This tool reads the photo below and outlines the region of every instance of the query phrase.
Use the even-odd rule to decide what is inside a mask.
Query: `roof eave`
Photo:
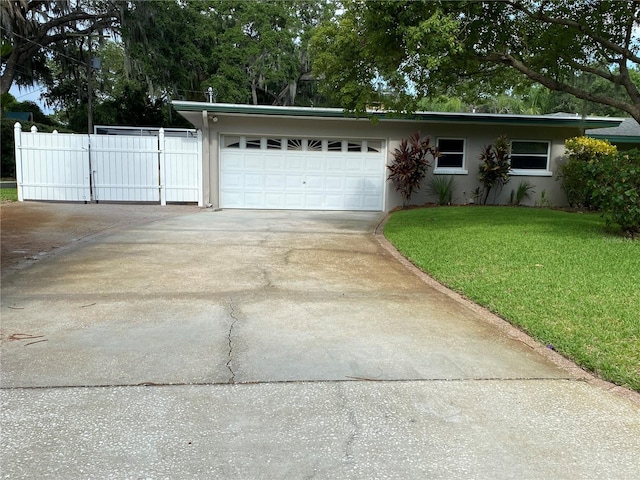
[[[470,113],[420,112],[405,115],[376,111],[368,111],[365,115],[349,112],[342,109],[332,108],[268,106],[178,101],[171,101],[177,111],[207,111],[213,114],[221,114],[250,116],[255,115],[289,117],[300,117],[334,119],[363,120],[375,119],[381,121],[412,122],[410,121],[435,122],[532,126],[549,126],[589,128],[602,128],[619,126],[622,120],[617,118],[591,117],[562,117],[538,115],[539,116],[527,115]]]

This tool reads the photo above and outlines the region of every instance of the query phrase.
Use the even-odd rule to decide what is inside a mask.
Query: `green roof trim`
[[[640,143],[640,125],[634,118],[622,118],[619,126],[611,128],[588,130],[585,133],[587,136],[598,139],[608,140],[613,143],[626,143],[631,144]]]
[[[373,111],[368,111],[364,115],[335,108],[300,107],[292,106],[276,106],[232,104],[181,101],[171,101],[176,111],[206,111],[212,114],[254,115],[267,116],[300,117],[364,120],[373,119],[391,121],[408,121],[487,124],[518,125],[559,126],[592,128],[617,127],[622,119],[602,117],[588,117],[545,115],[525,115],[474,113],[422,112],[407,114]]]
[[[607,140],[611,143],[640,143],[640,136],[631,136],[611,135],[599,134],[587,133],[587,136],[591,138],[603,140]]]

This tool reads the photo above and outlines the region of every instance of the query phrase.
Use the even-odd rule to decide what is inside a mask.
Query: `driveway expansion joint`
[[[138,383],[116,383],[69,385],[9,386],[1,386],[0,391],[43,390],[84,389],[94,388],[99,389],[107,388],[188,387],[222,387],[230,385],[239,386],[272,385],[303,384],[353,384],[374,382],[379,383],[462,383],[489,382],[564,382],[589,383],[588,379],[572,377],[488,377],[462,378],[410,378],[382,379],[374,380],[347,376],[343,379],[306,379],[284,380],[257,380],[235,381],[235,372],[233,376],[228,382],[205,381],[201,382],[162,382],[146,381]],[[228,370],[232,371],[229,365]]]

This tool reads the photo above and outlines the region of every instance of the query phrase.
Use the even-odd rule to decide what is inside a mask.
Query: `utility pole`
[[[86,63],[87,73],[87,131],[89,141],[87,155],[88,153],[89,175],[90,199],[91,203],[99,201],[96,197],[93,166],[91,154],[91,136],[93,133],[93,123],[92,100],[93,95],[92,78],[94,67],[94,59],[92,59],[92,40],[95,36],[99,38],[104,36],[100,34],[94,34],[92,31],[84,34],[74,33],[67,34],[70,37],[87,37],[88,47],[88,58]]]
[[[87,88],[87,116],[88,126],[87,131],[89,135],[93,134],[93,114],[92,110],[93,104],[93,93],[92,78],[93,70],[100,68],[100,64],[99,59],[92,58],[92,42],[93,38],[105,38],[109,37],[98,33],[89,32],[87,33],[70,33],[66,35],[69,37],[86,37],[87,39],[88,57],[86,62]]]
[[[90,136],[93,132],[92,98],[93,94],[92,85],[92,75],[93,71],[92,56],[92,47],[91,49],[92,39],[90,34],[88,37],[88,50],[87,73],[87,89],[88,101],[87,105],[88,127],[88,133]]]

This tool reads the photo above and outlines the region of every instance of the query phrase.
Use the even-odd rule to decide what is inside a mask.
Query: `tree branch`
[[[621,55],[625,58],[635,63],[640,64],[640,56],[636,55],[628,48],[629,42],[627,42],[627,48],[616,44],[609,39],[598,34],[589,29],[584,25],[572,20],[561,18],[552,17],[543,13],[541,8],[536,12],[531,11],[523,4],[517,1],[507,1],[506,3],[510,5],[517,10],[525,14],[530,18],[539,20],[546,23],[570,27],[575,29],[587,36],[606,48]],[[637,19],[637,15],[631,17]],[[626,38],[630,39],[630,35]]]
[[[615,84],[620,84],[621,82],[620,75],[615,75],[610,72],[586,65],[579,63],[573,59],[569,58],[564,60],[572,67],[577,70],[595,75]]]
[[[568,93],[578,98],[597,103],[608,105],[629,113],[637,120],[640,121],[640,105],[624,102],[608,96],[594,94],[549,77],[527,66],[521,61],[510,54],[502,53],[493,53],[486,56],[484,59],[493,63],[500,63],[508,65],[512,67],[534,81],[543,85],[549,89]]]

